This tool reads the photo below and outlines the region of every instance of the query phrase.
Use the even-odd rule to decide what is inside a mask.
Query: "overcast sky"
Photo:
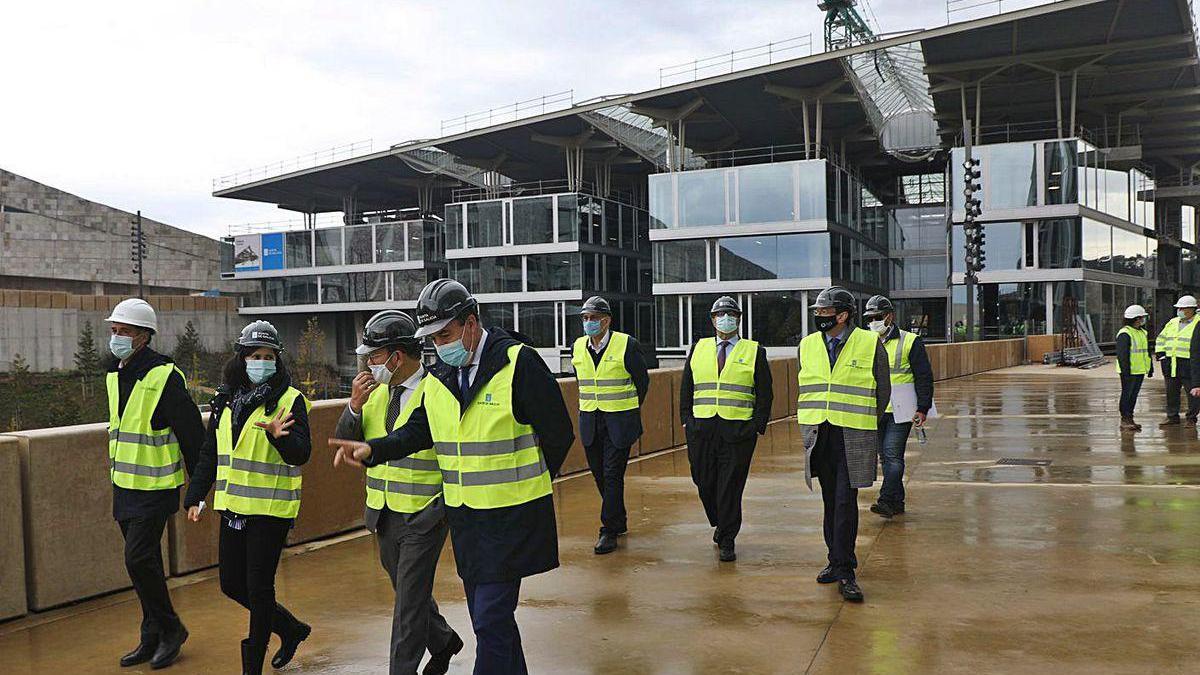
[[[373,139],[376,150],[406,139],[438,137],[442,119],[572,88],[576,99],[656,88],[659,68],[697,58],[812,33],[814,49],[820,50],[823,15],[814,0],[615,0],[604,2],[477,0],[425,2],[355,0],[79,2],[5,2],[0,53],[3,99],[0,105],[0,167],[78,195],[211,236],[224,235],[228,225],[293,218],[297,215],[271,206],[211,197],[212,178],[352,141]],[[945,0],[871,0],[883,32],[944,25]]]

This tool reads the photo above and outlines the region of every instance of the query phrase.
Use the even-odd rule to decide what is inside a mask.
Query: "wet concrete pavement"
[[[626,484],[631,533],[612,556],[592,555],[599,500],[589,476],[557,483],[563,567],[525,581],[518,615],[531,673],[1194,672],[1200,628],[1200,443],[1195,430],[1156,428],[1163,393],[1159,379],[1144,388],[1138,416],[1146,431],[1124,436],[1117,431],[1117,381],[1108,376],[1051,370],[1021,369],[938,384],[940,418],[932,425],[927,446],[909,442],[908,513],[888,522],[866,511],[878,488],[860,493],[859,578],[866,594],[865,605],[844,604],[833,587],[815,584],[825,553],[820,531],[820,495],[806,490],[795,420],[779,421],[759,444],[745,498],[745,522],[735,564],[718,564],[709,528],[690,480],[685,452],[667,452],[631,464]],[[279,572],[278,597],[315,629],[286,673],[385,673],[392,598],[370,537],[353,535],[287,556]],[[136,599],[128,592],[0,625],[0,666],[7,673],[120,672],[115,659],[134,644],[139,616]],[[238,643],[247,625],[245,611],[221,596],[213,570],[173,581],[176,606],[192,633],[174,673],[238,673]],[[451,673],[470,673],[473,643],[462,590],[447,546],[435,591],[446,617],[469,645],[451,666]],[[999,458],[1050,460],[1049,466],[997,466]]]

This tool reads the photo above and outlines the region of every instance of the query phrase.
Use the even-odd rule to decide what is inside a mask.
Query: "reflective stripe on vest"
[[[1170,360],[1170,371],[1163,374],[1173,377],[1177,376],[1177,359],[1190,359],[1190,347],[1193,335],[1197,326],[1200,322],[1200,318],[1195,317],[1186,326],[1182,326],[1179,318],[1175,317],[1166,324],[1156,339],[1156,351],[1164,353]]]
[[[366,507],[376,512],[385,508],[398,513],[416,513],[428,506],[442,491],[442,481],[436,453],[433,448],[427,448],[412,455],[367,469],[366,494]],[[379,386],[372,391],[362,410],[362,427],[365,441],[379,438],[404,425],[417,407],[421,405],[426,377],[407,399],[391,430],[386,428],[386,417],[391,395],[391,386]]]
[[[261,404],[248,416],[235,444],[232,437],[232,416],[229,406],[223,410],[217,428],[217,472],[215,486],[214,509],[220,511],[227,510],[240,515],[263,515],[291,519],[297,517],[300,506],[302,481],[302,467],[288,465],[270,443],[267,431],[256,426],[256,422],[269,422],[279,409],[290,411],[298,397],[304,400],[306,409],[311,409],[311,405],[296,388],[290,387],[280,398],[276,408],[268,413]]]
[[[835,365],[831,370],[824,334],[819,332],[811,334],[802,340],[799,348],[800,368],[798,375],[797,419],[800,424],[817,425],[824,422],[853,429],[877,430],[877,415],[873,366],[879,340],[876,334],[860,328],[852,328],[848,339],[839,354]]]
[[[754,377],[757,358],[758,342],[742,338],[727,352],[725,366],[718,375],[717,365],[718,341],[715,337],[704,339],[697,343],[689,363],[693,381],[692,415],[696,418],[707,419],[715,416],[729,420],[748,420],[752,418],[756,398],[754,392]]]
[[[157,430],[152,428],[151,421],[166,384],[172,373],[181,372],[171,363],[155,366],[135,383],[127,400],[123,414],[118,415],[119,401],[119,381],[117,372],[107,373],[106,382],[110,416],[108,435],[109,439],[110,479],[116,485],[125,489],[146,490],[172,489],[184,484],[184,470],[178,441],[172,429]]]
[[[424,388],[424,405],[442,477],[444,502],[449,507],[467,506],[478,509],[500,508],[530,502],[551,494],[551,478],[537,438],[531,426],[519,423],[513,415],[513,378],[518,355],[523,347],[517,344],[507,350],[508,363],[480,387],[464,411],[457,397],[437,377],[426,378]]]
[[[572,362],[577,378],[579,393],[579,408],[581,412],[601,411],[606,412],[617,412],[636,409],[638,405],[637,391],[625,366],[625,356],[630,336],[611,330],[608,344],[598,364],[594,363],[587,343],[590,338],[586,336],[578,338],[573,345]]]
[[[1144,375],[1149,373],[1152,364],[1148,346],[1148,336],[1145,330],[1125,325],[1117,334],[1127,334],[1130,338],[1130,375]],[[1117,373],[1122,373],[1121,363],[1118,358],[1116,365]]]
[[[917,336],[912,333],[896,328],[897,337],[883,343],[887,352],[890,371],[890,379],[892,384],[908,384],[915,383],[915,378],[912,371],[910,360],[910,355]],[[892,406],[890,400],[885,412],[892,412]]]

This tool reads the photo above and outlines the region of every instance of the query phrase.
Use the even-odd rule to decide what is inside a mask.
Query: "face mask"
[[[1178,318],[1182,320],[1186,320],[1189,318],[1186,313],[1184,309],[1179,309],[1177,313]]]
[[[374,380],[381,385],[386,385],[390,382],[393,372],[388,369],[386,361],[385,363],[377,365],[372,365],[368,364],[368,367]]]
[[[837,321],[836,316],[814,316],[814,323],[819,332],[825,333],[837,326]]]
[[[276,371],[276,363],[272,360],[254,360],[246,359],[246,374],[253,384],[261,384],[270,378]]]
[[[437,355],[443,362],[452,367],[458,368],[468,363],[471,357],[471,352],[464,347],[462,338],[451,343],[436,346]]]
[[[586,321],[586,320],[582,322],[584,332],[589,336],[595,336],[601,334],[601,320]]]
[[[888,327],[882,319],[868,322],[868,329],[882,335],[888,331]]]
[[[715,323],[716,329],[723,334],[732,334],[737,331],[739,322],[737,317],[729,315],[723,315],[716,318]]]
[[[133,338],[128,336],[112,335],[110,338],[110,351],[118,359],[123,360],[129,357],[133,352]]]

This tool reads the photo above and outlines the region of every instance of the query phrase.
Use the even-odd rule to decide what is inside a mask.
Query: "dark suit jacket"
[[[458,572],[463,581],[474,584],[511,581],[550,570],[559,565],[556,522],[552,494],[524,504],[494,509],[474,509],[466,506],[446,507]],[[517,422],[533,426],[551,475],[557,476],[574,440],[572,425],[558,384],[540,356],[531,349],[524,349],[518,354],[513,381],[513,413]],[[413,411],[407,423],[385,437],[369,441],[373,454],[366,463],[370,466],[407,456],[433,445],[425,407],[421,406]],[[502,329],[488,327],[488,338],[482,349],[479,370],[465,398],[459,396],[462,407],[469,405],[483,385],[509,363],[507,350],[519,342]],[[428,370],[458,397],[457,370],[438,363]]]
[[[627,448],[632,446],[643,433],[640,409],[648,390],[649,378],[647,367],[640,344],[631,335],[628,340],[624,360],[624,367],[629,373],[638,394],[639,409],[612,413],[600,411],[580,411],[579,418],[580,440],[584,446],[590,446],[595,438],[595,428],[598,423],[605,424],[609,439],[617,448]],[[585,349],[596,365],[609,346],[607,343],[600,352],[593,352],[588,346]]]
[[[754,438],[755,434],[765,434],[769,422],[773,398],[772,377],[765,349],[762,345],[758,345],[754,376],[755,403],[752,418],[748,420],[726,420],[716,416],[705,419],[694,419],[692,415],[693,399],[693,376],[689,365],[696,345],[692,346],[684,365],[680,390],[680,420],[687,428],[688,434],[699,434],[698,438],[717,436],[722,440],[728,442],[744,441]]]

